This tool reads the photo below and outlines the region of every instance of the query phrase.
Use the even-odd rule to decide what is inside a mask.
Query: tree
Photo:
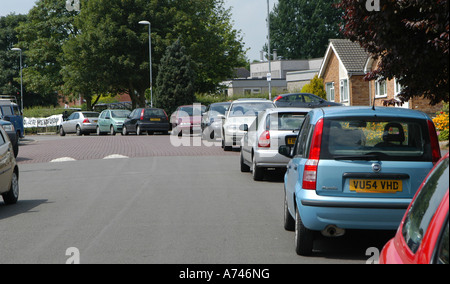
[[[318,77],[316,74],[309,84],[304,85],[301,91],[303,93],[308,93],[316,95],[324,99],[326,99],[326,93],[323,81],[323,79]]]
[[[154,97],[156,106],[165,109],[169,114],[175,111],[179,105],[192,104],[195,99],[195,91],[194,87],[195,81],[195,74],[193,70],[191,57],[186,54],[186,48],[181,45],[181,40],[177,39],[172,45],[168,47],[166,53],[161,61],[161,66],[157,78]]]
[[[308,0],[279,0],[278,4],[270,15],[271,48],[277,49],[279,55],[287,59],[302,59],[323,57],[329,42],[329,38],[339,38],[339,21],[341,12],[331,5],[337,1],[323,0],[312,1]]]
[[[140,106],[145,106],[145,90],[149,87],[148,78],[148,40],[146,45],[145,42],[149,32],[137,23],[143,19],[150,17],[148,13],[150,2],[143,0],[82,0],[81,5],[81,12],[74,21],[74,25],[80,32],[74,35],[64,45],[64,67],[61,71],[65,83],[64,87],[65,93],[81,94],[86,100],[89,108],[93,96],[108,92],[115,93],[127,93],[132,97],[133,107]],[[141,33],[147,36],[141,37]]]
[[[182,1],[160,0],[83,0],[81,7],[81,12],[74,24],[81,32],[69,41],[64,48],[66,63],[63,73],[66,82],[72,92],[80,92],[80,88],[84,88],[84,93],[90,89],[97,92],[106,90],[113,93],[125,92],[130,95],[134,105],[146,106],[145,92],[149,87],[149,73],[148,28],[137,23],[142,20],[150,20],[151,24],[153,83],[160,67],[160,61],[166,50],[174,41],[180,38],[182,45],[186,46],[186,53],[192,57],[192,67],[199,75],[194,85],[195,91],[204,92],[214,91],[218,83],[230,77],[235,67],[240,65],[243,52],[243,45],[239,39],[238,32],[232,29],[230,12],[223,8],[223,0],[190,0]]]
[[[240,32],[234,29],[231,19],[231,8],[225,9],[223,0],[210,0],[204,1],[192,0],[190,1],[175,1],[179,12],[180,20],[174,28],[176,37],[172,38],[172,42],[181,35],[181,42],[187,48],[187,52],[191,55],[197,76],[195,87],[195,91],[201,93],[214,93],[221,82],[228,79],[233,75],[235,67],[240,67],[246,65],[246,60],[244,54],[243,39]]]
[[[344,12],[342,28],[343,35],[350,40],[359,42],[375,59],[381,58],[378,67],[366,76],[366,80],[382,79],[391,79],[395,77],[404,88],[400,95],[403,101],[407,101],[414,97],[423,97],[429,99],[433,106],[442,101],[449,102],[448,72],[449,66],[449,9],[448,0],[386,0],[381,2],[380,11],[367,11],[366,6],[366,1],[356,0],[342,0],[337,6]]]
[[[12,48],[16,46],[18,42],[16,28],[20,22],[26,21],[26,15],[18,15],[12,14],[5,17],[0,17],[0,95],[16,95],[20,90],[20,81],[18,82],[13,79],[19,77],[20,68],[19,61],[19,53],[15,51],[11,51]]]
[[[58,92],[60,91],[63,84],[63,80],[60,72],[61,68],[62,46],[69,38],[70,35],[76,32],[73,25],[73,20],[77,13],[67,11],[64,1],[58,0],[39,0],[30,11],[26,22],[22,22],[17,29],[19,41],[19,47],[23,49],[24,54],[27,59],[27,63],[23,71],[23,79],[27,89],[39,94],[56,100]]]

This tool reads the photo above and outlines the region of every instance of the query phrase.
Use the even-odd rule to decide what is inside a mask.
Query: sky
[[[260,59],[260,52],[267,41],[267,27],[266,23],[267,13],[267,0],[225,0],[226,7],[232,7],[232,19],[234,23],[234,28],[241,31],[243,36],[243,40],[245,44],[245,48],[248,49],[247,54],[248,59],[251,61]],[[0,17],[5,16],[11,13],[20,14],[27,14],[30,9],[34,6],[36,0],[0,0]],[[279,2],[276,0],[269,0],[270,9],[272,10],[274,5]]]

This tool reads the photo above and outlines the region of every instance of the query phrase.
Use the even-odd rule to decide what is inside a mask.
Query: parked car
[[[206,106],[198,104],[194,104],[192,105],[187,105],[179,106],[176,111],[172,114],[170,118],[170,122],[172,126],[172,134],[180,136],[184,134],[194,134],[196,131],[198,135],[201,131],[202,114],[206,111]]]
[[[11,142],[8,136],[3,127],[0,127],[0,195],[2,195],[5,205],[14,204],[18,201],[19,193],[19,170],[13,152],[13,147]]]
[[[123,123],[127,118],[131,111],[118,109],[119,110],[108,109],[101,112],[97,124],[97,135],[101,135],[105,133],[109,133],[111,135],[116,135],[116,133],[121,133],[123,128]]]
[[[122,135],[127,135],[130,133],[136,133],[137,135],[141,135],[145,132],[150,135],[156,132],[162,132],[167,135],[169,130],[170,130],[170,126],[167,114],[163,109],[155,108],[137,108],[130,113],[124,122],[122,130]]]
[[[276,97],[274,101],[277,107],[297,107],[312,108],[316,108],[334,106],[342,106],[342,104],[333,102],[326,101],[326,100],[313,94],[307,93],[292,93],[288,94],[283,94]]]
[[[68,118],[63,121],[60,127],[60,135],[63,136],[70,133],[75,133],[79,136],[86,134],[94,133],[96,132],[99,113],[97,112],[82,111],[78,111],[72,113]]]
[[[17,157],[19,149],[19,137],[15,130],[14,126],[10,121],[0,120],[0,126],[2,126],[4,130],[7,134],[12,144],[14,153],[14,157]]]
[[[241,140],[245,133],[240,127],[245,124],[250,125],[254,122],[259,113],[261,113],[267,109],[276,107],[272,101],[261,99],[239,99],[232,102],[225,116],[218,116],[224,120],[222,124],[222,146],[225,151],[231,151],[233,146],[240,146]]]
[[[202,133],[202,139],[220,139],[222,130],[222,119],[218,116],[224,116],[226,112],[231,104],[231,102],[223,102],[219,103],[214,103],[209,106],[206,111],[202,116],[202,121],[201,125]]]
[[[396,230],[413,197],[426,175],[440,158],[440,149],[434,124],[428,116],[421,112],[407,109],[378,107],[374,110],[370,107],[334,107],[313,109],[306,117],[292,152],[287,146],[281,146],[279,151],[286,156],[292,158],[287,167],[285,178],[285,230],[296,230],[296,252],[301,255],[311,255],[316,232],[321,232],[325,236],[333,237],[343,235],[347,229]]]
[[[11,122],[14,126],[14,128],[18,137],[23,138],[24,136],[24,129],[23,116],[17,103],[12,101],[9,99],[4,99],[0,98],[0,119],[6,120]]]
[[[438,163],[423,182],[414,199],[407,211],[400,225],[394,238],[387,243],[380,255],[380,264],[449,264],[449,156],[448,152],[445,157]]]
[[[241,172],[248,172],[252,169],[253,179],[258,181],[263,179],[267,168],[272,168],[285,169],[290,159],[278,153],[279,146],[286,145],[293,147],[295,143],[299,130],[304,120],[310,109],[302,108],[272,108],[267,110],[255,120],[253,124],[249,126],[246,124],[240,127],[246,132],[241,142],[240,166]]]

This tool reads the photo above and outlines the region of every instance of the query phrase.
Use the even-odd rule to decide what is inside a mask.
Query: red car
[[[194,104],[192,105],[185,105],[178,107],[176,111],[171,115],[170,122],[172,125],[172,134],[176,134],[181,135],[183,132],[187,134],[192,134],[196,131],[201,133],[201,126],[202,114],[206,111],[206,107],[202,105],[198,104]]]
[[[381,252],[380,259],[380,264],[449,264],[449,156],[448,152],[435,166],[424,181],[415,196],[406,213],[394,238],[387,243]]]

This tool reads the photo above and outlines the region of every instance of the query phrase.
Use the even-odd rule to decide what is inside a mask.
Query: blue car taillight
[[[316,124],[314,131],[312,140],[311,144],[310,153],[308,159],[305,164],[303,174],[302,188],[309,190],[316,190],[317,174],[321,148],[323,129],[323,119],[320,119]]]

